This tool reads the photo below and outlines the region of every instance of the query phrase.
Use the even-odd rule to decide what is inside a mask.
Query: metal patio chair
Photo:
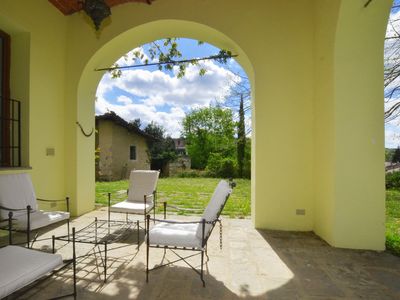
[[[159,223],[149,229],[151,217],[147,214],[146,251],[146,282],[148,282],[149,272],[174,263],[179,261],[183,261],[192,268],[195,272],[199,274],[204,288],[205,284],[203,276],[204,256],[207,252],[207,242],[217,222],[221,224],[220,215],[236,183],[221,180],[217,186],[200,220],[191,222],[181,221],[165,220],[165,213],[164,220],[154,220]],[[173,252],[179,259],[164,264],[159,265],[149,270],[149,252],[150,248],[159,248]],[[200,271],[190,264],[187,259],[196,255],[201,255],[201,260]],[[183,256],[177,253],[176,250],[188,250],[198,252],[187,256]],[[222,227],[220,227],[220,247],[222,247]]]
[[[156,189],[160,171],[148,170],[133,170],[130,174],[128,194],[127,199],[121,202],[111,205],[111,193],[108,193],[108,222],[111,218],[111,212],[116,213],[126,213],[126,219],[128,222],[128,214],[143,215],[145,227],[146,225],[146,215],[152,211],[155,217],[155,209],[157,197]]]
[[[39,234],[39,230],[56,223],[61,222],[66,222],[68,234],[70,230],[69,221],[70,217],[69,208],[69,198],[57,200],[52,200],[37,198],[36,197],[33,185],[29,174],[25,173],[21,173],[17,174],[4,174],[0,175],[0,221],[8,219],[8,213],[12,212],[14,221],[13,230],[27,233],[27,241],[28,249],[30,246],[31,231],[37,231],[31,245],[36,241]],[[52,204],[56,204],[59,202],[64,202],[66,206],[66,211],[47,211],[39,210],[38,202],[43,202]]]
[[[26,248],[21,246],[13,245],[12,231],[13,221],[13,212],[8,212],[8,220],[2,220],[0,223],[9,223],[2,229],[7,229],[8,233],[8,245],[0,247],[0,299],[12,297],[12,299],[17,298],[25,293],[28,289],[33,287],[55,274],[63,270],[72,264],[73,278],[73,291],[65,295],[59,296],[51,299],[58,299],[72,296],[75,300],[77,296],[76,283],[76,263],[75,240],[75,228],[72,229],[72,259],[63,259],[60,254],[48,253],[34,249]]]

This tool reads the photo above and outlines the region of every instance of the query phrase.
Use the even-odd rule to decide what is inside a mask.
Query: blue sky
[[[152,66],[123,70],[120,78],[114,79],[106,72],[99,84],[96,95],[96,114],[102,114],[108,111],[114,111],[128,122],[139,117],[144,125],[154,121],[163,126],[171,137],[179,137],[181,132],[181,123],[185,113],[195,108],[208,106],[217,102],[224,105],[224,100],[229,94],[234,83],[241,79],[233,73],[245,74],[243,70],[234,59],[230,59],[226,65],[210,60],[201,62],[199,66],[187,66],[185,78],[177,79],[177,70],[167,71],[160,71],[157,66]],[[208,56],[218,54],[219,49],[207,43],[200,45],[194,40],[182,38],[178,40],[179,48],[183,55],[182,59]],[[131,50],[125,57],[120,58],[117,62],[120,66],[126,65],[141,64],[146,58],[150,61],[148,49],[148,44]],[[144,56],[142,61],[134,60],[133,51],[140,51]],[[199,76],[199,67],[204,67],[207,71],[204,76]],[[251,117],[249,112],[247,118],[247,125],[251,126]]]
[[[400,144],[400,117],[385,124],[385,146],[388,148],[397,148]],[[400,28],[400,8],[394,8],[391,12],[390,18],[387,29],[386,36],[389,37],[397,36]],[[385,43],[385,59],[389,58],[391,53],[393,53],[396,58],[400,54],[392,52],[391,48],[393,40],[388,39]],[[400,100],[400,95],[395,95],[390,99],[385,99],[386,105],[385,103],[386,108],[389,107]],[[395,6],[400,4],[400,0],[393,1]],[[393,83],[396,85],[400,84],[400,80]],[[400,44],[397,45],[400,46]]]

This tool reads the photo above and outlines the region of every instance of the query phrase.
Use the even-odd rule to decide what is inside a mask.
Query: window
[[[0,30],[0,166],[11,166],[10,147],[10,80],[10,36],[4,32]]]
[[[136,146],[130,146],[130,160],[136,160]]]

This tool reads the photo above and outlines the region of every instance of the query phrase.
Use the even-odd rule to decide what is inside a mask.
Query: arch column
[[[315,231],[332,245],[338,247],[383,250],[385,246],[385,202],[383,88],[383,47],[387,21],[392,1],[372,1],[368,7],[364,9],[362,1],[343,1],[334,3],[322,0],[317,8],[317,27],[326,29],[317,33],[316,80],[316,126],[316,212]],[[333,35],[327,37],[328,32]]]

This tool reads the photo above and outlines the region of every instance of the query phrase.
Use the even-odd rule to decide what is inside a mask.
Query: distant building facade
[[[187,155],[186,146],[186,140],[183,138],[175,138],[173,140],[175,144],[175,149],[177,154],[180,155]]]
[[[148,151],[148,141],[153,138],[138,128],[131,125],[123,119],[113,112],[109,112],[103,115],[96,116],[96,180],[114,181],[128,178],[131,170],[135,169],[150,170],[150,161]]]

